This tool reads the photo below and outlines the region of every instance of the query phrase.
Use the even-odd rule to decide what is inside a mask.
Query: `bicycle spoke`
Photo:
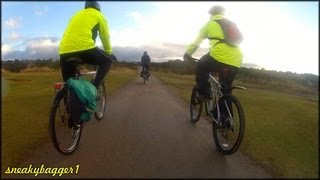
[[[81,127],[76,133],[75,130],[70,125],[70,115],[68,109],[68,99],[66,103],[65,103],[62,94],[57,94],[60,95],[55,97],[55,104],[51,110],[50,115],[50,132],[52,141],[55,147],[58,151],[59,152],[63,154],[69,154],[73,152],[76,148],[79,142],[81,133]]]

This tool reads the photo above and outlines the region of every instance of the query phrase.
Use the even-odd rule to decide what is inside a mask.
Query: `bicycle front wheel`
[[[64,154],[70,154],[74,152],[79,144],[82,131],[82,125],[79,127],[74,127],[72,122],[70,118],[70,112],[69,108],[68,110],[69,98],[64,99],[64,95],[62,90],[60,90],[56,95],[54,99],[54,101],[50,111],[49,124],[49,129],[51,140],[54,146],[59,153]]]
[[[216,146],[219,151],[226,155],[230,155],[236,152],[240,146],[244,136],[245,126],[245,115],[242,107],[238,99],[234,96],[228,93],[219,99],[219,103],[221,119],[218,124],[214,122],[212,123],[213,137]]]
[[[202,101],[199,100],[198,87],[199,86],[195,85],[192,91],[190,102],[190,113],[191,121],[192,123],[196,123],[200,119],[203,105]]]
[[[103,119],[106,107],[106,90],[104,82],[101,82],[101,84],[98,90],[98,94],[99,100],[97,102],[97,110],[94,114],[94,115],[97,120],[101,120]]]

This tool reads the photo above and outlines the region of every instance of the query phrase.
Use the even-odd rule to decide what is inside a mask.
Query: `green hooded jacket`
[[[218,43],[218,40],[209,40],[210,50],[210,55],[215,59],[220,62],[237,67],[239,67],[242,63],[243,55],[240,48],[238,47],[233,47],[228,45],[224,43]],[[194,42],[189,45],[186,50],[187,54],[191,55],[195,53],[202,41],[208,37],[214,37],[222,39],[224,39],[223,31],[218,23],[213,20],[218,20],[224,18],[224,16],[222,15],[213,15],[215,16],[211,16],[210,21],[207,22],[201,29],[197,37]]]
[[[107,54],[111,54],[112,50],[110,42],[109,31],[107,21],[101,12],[93,8],[86,8],[78,12],[71,18],[61,41],[59,50],[59,54],[62,54],[76,52],[95,48],[95,40],[99,31],[99,34],[104,50]]]

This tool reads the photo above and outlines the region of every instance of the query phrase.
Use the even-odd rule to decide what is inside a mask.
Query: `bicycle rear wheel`
[[[56,95],[54,99],[54,101],[50,111],[49,124],[49,129],[51,140],[54,146],[59,153],[64,154],[69,154],[73,153],[78,146],[80,139],[82,131],[82,125],[76,129],[73,125],[70,118],[70,113],[69,115],[70,110],[67,110],[69,102],[69,98],[66,98],[65,103],[64,100],[64,95],[62,90],[60,90]],[[69,94],[66,96],[69,97]]]
[[[226,155],[230,155],[236,152],[240,146],[244,136],[245,126],[245,115],[242,107],[238,99],[234,96],[228,93],[219,99],[219,105],[221,112],[220,111],[221,117],[221,123],[218,124],[214,122],[212,123],[213,137],[216,146],[219,151]]]
[[[199,86],[195,85],[192,91],[190,102],[190,113],[191,121],[192,123],[196,123],[200,118],[202,110],[203,104],[199,99],[198,88],[198,87]]]
[[[99,101],[98,99],[97,104],[97,110],[94,114],[94,115],[97,120],[101,120],[103,119],[106,107],[106,90],[104,82],[102,81],[100,86],[98,90]]]

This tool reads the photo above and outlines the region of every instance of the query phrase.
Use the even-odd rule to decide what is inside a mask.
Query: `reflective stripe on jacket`
[[[239,67],[242,63],[243,56],[240,48],[238,47],[232,47],[224,43],[218,43],[218,40],[212,39],[214,40],[209,40],[210,51],[210,55],[216,60],[223,63],[237,67]],[[214,21],[220,19],[224,18],[223,15],[214,15],[216,16],[211,16],[211,17],[210,21],[206,23],[200,31],[198,36],[195,41],[188,46],[186,52],[190,55],[194,54],[199,47],[202,41],[208,37],[214,37],[222,39],[224,39],[223,31],[218,23]]]
[[[95,9],[91,8],[87,8],[78,12],[71,18],[61,41],[59,50],[59,54],[63,54],[68,53],[81,51],[90,49],[95,48],[95,40],[97,36],[99,30],[99,34],[104,50],[107,54],[111,54],[112,52],[107,21],[106,20],[102,13]]]

